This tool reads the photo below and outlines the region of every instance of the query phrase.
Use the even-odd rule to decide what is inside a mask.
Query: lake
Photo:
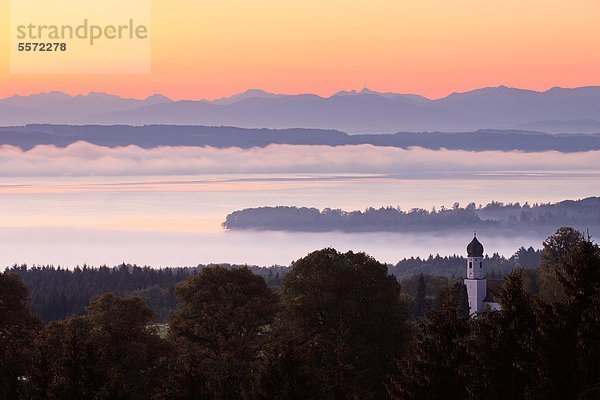
[[[389,175],[333,174],[229,174],[182,176],[0,178],[0,265],[7,266],[16,263],[61,265],[67,267],[79,265],[113,265],[123,262],[154,266],[189,266],[201,263],[244,263],[260,265],[286,265],[313,250],[329,246],[342,250],[365,251],[383,262],[394,263],[404,257],[417,256],[462,254],[472,235],[471,231],[436,234],[369,233],[348,234],[342,233],[229,232],[222,229],[221,224],[229,212],[249,207],[288,205],[351,210],[385,206],[400,206],[404,211],[414,207],[431,208],[473,202],[484,205],[493,200],[504,202],[554,202],[566,199],[577,199],[597,195],[600,187],[600,174],[595,171],[563,171],[486,172],[482,174],[462,173],[413,177]],[[539,236],[501,236],[491,232],[477,232],[489,255],[495,252],[510,256],[521,246],[539,247],[551,231]]]

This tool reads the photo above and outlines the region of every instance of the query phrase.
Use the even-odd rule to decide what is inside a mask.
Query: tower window
[[[482,268],[482,262],[480,262],[479,265],[480,268]]]
[[[469,268],[472,268],[472,262],[469,262]]]

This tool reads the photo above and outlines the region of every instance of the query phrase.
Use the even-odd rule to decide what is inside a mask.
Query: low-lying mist
[[[419,148],[405,149],[367,145],[339,146],[301,145],[270,145],[264,148],[243,149],[239,148],[185,147],[162,147],[146,149],[135,146],[108,148],[82,142],[77,142],[65,148],[41,145],[27,151],[11,146],[0,146],[0,176],[6,177],[55,176],[125,176],[148,175],[183,175],[229,173],[364,173],[424,174],[435,172],[445,173],[467,171],[493,172],[504,171],[554,171],[577,170],[600,171],[600,150],[576,153],[563,153],[552,151],[533,153],[491,151],[475,152],[442,149],[434,150]]]
[[[198,264],[217,263],[247,264],[260,266],[287,265],[314,250],[332,246],[340,251],[364,251],[382,262],[395,264],[402,258],[415,256],[426,257],[431,254],[450,255],[462,255],[473,234],[471,230],[439,234],[366,233],[348,234],[336,232],[318,233],[254,232],[219,232],[203,233],[167,232],[136,232],[119,230],[54,228],[0,228],[0,240],[2,247],[0,254],[0,268],[17,263],[44,265],[52,264],[70,268],[86,263],[95,266],[127,263],[157,267],[194,266]],[[554,232],[550,230],[536,235],[497,236],[492,232],[478,232],[478,237],[484,245],[487,254],[497,253],[510,257],[520,246],[540,248],[543,240]]]

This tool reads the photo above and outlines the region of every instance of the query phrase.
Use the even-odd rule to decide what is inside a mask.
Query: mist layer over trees
[[[523,263],[539,261],[538,268],[517,267],[508,274],[496,295],[503,308],[471,319],[467,314],[466,293],[461,280],[421,273],[403,281],[406,291],[384,265],[364,253],[340,253],[333,249],[318,250],[294,262],[277,292],[249,269],[212,266],[196,271],[175,288],[176,306],[166,325],[152,325],[154,313],[142,298],[105,293],[88,305],[83,316],[73,316],[45,325],[30,311],[27,285],[10,269],[0,275],[0,398],[13,399],[349,399],[596,399],[600,393],[600,247],[572,228],[562,228],[545,241],[542,253],[520,249]],[[128,272],[126,266],[115,273]]]

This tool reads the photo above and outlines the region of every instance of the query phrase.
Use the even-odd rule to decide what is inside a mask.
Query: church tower
[[[474,315],[484,312],[484,301],[486,300],[487,292],[487,281],[485,277],[483,265],[483,257],[484,247],[478,240],[475,233],[473,240],[467,245],[467,277],[464,281],[467,291],[470,313],[470,315]]]

